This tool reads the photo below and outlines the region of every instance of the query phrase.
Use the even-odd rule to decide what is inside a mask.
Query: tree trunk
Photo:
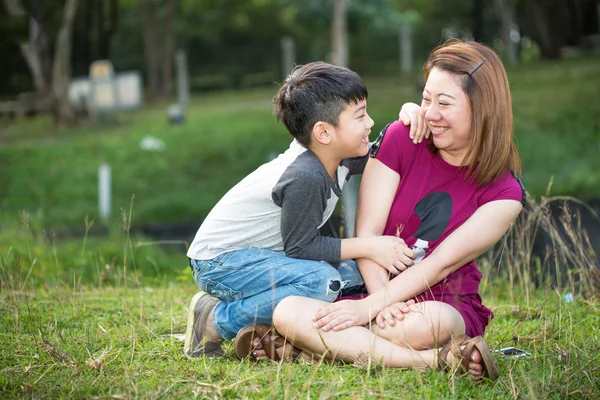
[[[544,0],[522,0],[520,4],[524,18],[524,23],[521,24],[525,33],[533,39],[539,46],[542,58],[551,59],[560,58],[560,49],[563,44],[564,31],[568,28],[569,17],[563,10],[564,3],[560,1],[549,3]],[[554,15],[557,15],[557,20],[554,19]]]
[[[61,25],[57,38],[52,73],[52,87],[53,109],[55,120],[58,125],[73,125],[76,121],[75,114],[69,102],[68,95],[68,87],[70,79],[71,47],[73,24],[78,4],[78,0],[67,0],[63,10]]]
[[[159,83],[158,74],[159,72],[157,56],[156,25],[156,8],[153,0],[142,0],[140,3],[140,8],[144,49],[146,61],[146,74],[148,89],[148,96],[149,100],[154,100],[159,94]]]
[[[483,15],[484,7],[484,0],[473,0],[473,37],[475,41],[481,42],[485,42],[484,33],[484,19]]]
[[[42,94],[48,94],[48,83],[44,76],[43,71],[42,63],[39,56],[39,51],[34,43],[30,42],[28,43],[21,43],[20,48],[32,75],[36,92]],[[34,23],[32,18],[30,23]]]
[[[98,22],[99,26],[98,33],[98,54],[100,59],[110,59],[110,45],[118,23],[118,0],[111,0],[108,2],[101,0],[100,12],[98,16],[99,20]]]
[[[347,11],[349,0],[333,0],[333,20],[331,28],[332,40],[332,63],[341,66],[348,66],[348,43],[347,20]]]
[[[49,90],[49,80],[46,73],[44,63],[42,59],[42,47],[47,41],[45,37],[45,32],[41,24],[33,16],[29,15],[29,37],[27,43],[20,43],[20,49],[32,75],[36,92],[43,95],[47,94]],[[4,0],[5,8],[10,15],[15,16],[22,16],[27,14],[19,0]]]
[[[173,88],[173,72],[174,50],[174,24],[176,9],[179,0],[168,0],[166,5],[167,7],[164,28],[165,29],[164,33],[163,64],[163,95],[167,97],[172,96]]]
[[[506,57],[507,62],[512,65],[517,64],[519,60],[518,48],[518,44],[513,41],[511,37],[511,31],[516,23],[516,17],[514,4],[509,0],[496,0],[496,8],[499,15],[501,23],[501,36],[505,45]]]
[[[81,37],[77,38],[80,44],[78,48],[81,70],[85,71],[85,75],[89,75],[90,64],[94,61],[93,48],[93,36],[88,33],[93,25],[94,17],[94,0],[88,0],[83,2],[81,12],[83,12],[83,18],[79,18],[82,26],[80,28]]]

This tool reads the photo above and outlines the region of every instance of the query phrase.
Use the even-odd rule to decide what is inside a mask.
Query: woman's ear
[[[327,123],[322,121],[318,121],[313,127],[312,134],[312,139],[318,143],[326,145],[331,142],[331,134],[333,127]]]

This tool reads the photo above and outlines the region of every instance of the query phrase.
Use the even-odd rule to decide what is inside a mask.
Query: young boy
[[[319,236],[317,231],[330,217],[345,184],[351,175],[362,173],[368,157],[370,131],[374,123],[367,113],[367,89],[359,76],[350,70],[321,62],[314,62],[296,68],[287,78],[274,98],[274,113],[294,138],[288,150],[272,161],[258,168],[230,190],[211,211],[199,229],[187,254],[196,281],[201,291],[191,301],[185,340],[184,353],[189,357],[222,355],[221,341],[232,339],[241,328],[254,323],[272,324],[272,311],[282,299],[292,295],[308,297],[333,302],[344,289],[363,284],[354,262],[341,260],[368,258],[383,266],[411,263],[412,251],[406,247],[401,239],[391,236],[343,239]]]

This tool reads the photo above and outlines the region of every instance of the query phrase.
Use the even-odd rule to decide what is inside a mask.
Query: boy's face
[[[334,130],[333,141],[336,151],[341,158],[349,158],[363,156],[367,154],[369,150],[369,135],[374,122],[367,113],[367,103],[365,99],[357,103],[349,103],[340,114],[338,126]]]

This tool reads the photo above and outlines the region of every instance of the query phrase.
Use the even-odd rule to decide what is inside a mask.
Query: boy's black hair
[[[333,65],[320,61],[298,66],[290,73],[274,98],[274,113],[278,121],[282,121],[292,136],[307,148],[311,143],[311,132],[315,123],[322,121],[337,127],[340,114],[350,102],[355,104],[368,98],[367,88],[361,78],[354,72],[346,68]]]

